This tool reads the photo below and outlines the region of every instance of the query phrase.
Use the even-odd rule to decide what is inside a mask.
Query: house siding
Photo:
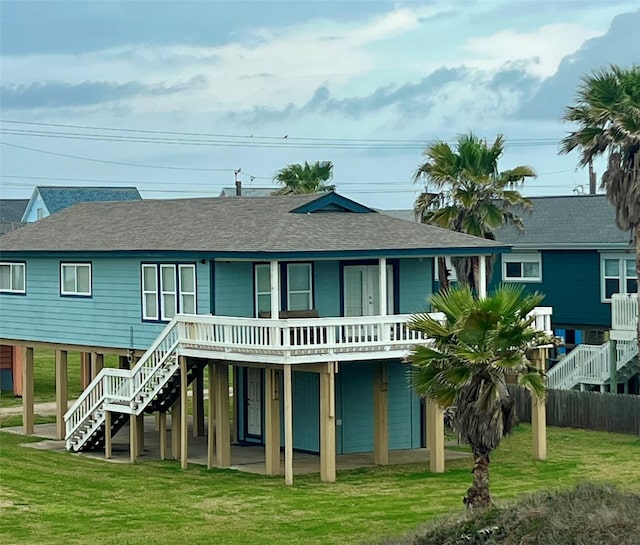
[[[33,199],[29,202],[28,207],[22,220],[25,223],[30,223],[34,222],[38,220],[38,209],[43,209],[43,217],[50,216],[48,209],[39,193],[36,193]]]
[[[401,314],[409,314],[426,311],[429,307],[426,299],[431,295],[433,286],[433,278],[432,259],[399,259],[399,307],[398,312]]]
[[[215,314],[221,316],[254,317],[254,293],[253,264],[249,262],[226,262],[216,261],[214,274],[215,290]]]
[[[553,307],[552,323],[554,327],[571,326],[611,327],[611,311],[610,304],[601,302],[601,286],[600,253],[595,250],[575,250],[569,251],[547,250],[541,252],[542,260],[542,282],[522,283],[528,292],[539,291],[545,295],[542,305]],[[493,288],[499,283],[502,271],[501,259],[497,259],[494,270]]]
[[[167,259],[146,260],[123,258],[92,258],[92,297],[60,297],[60,261],[76,261],[71,259],[34,258],[26,260],[26,296],[0,294],[0,336],[7,339],[25,340],[117,348],[145,349],[151,344],[164,327],[165,323],[151,323],[142,321],[140,286],[140,267],[142,262],[174,262]],[[209,278],[207,265],[197,263],[196,269],[198,313],[209,313]],[[180,262],[195,262],[186,260]]]

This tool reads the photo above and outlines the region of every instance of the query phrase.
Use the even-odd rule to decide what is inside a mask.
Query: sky
[[[640,6],[637,0],[588,0],[288,1],[21,1],[0,0],[0,198],[29,198],[35,185],[136,186],[144,198],[178,198],[216,196],[237,177],[245,187],[269,187],[276,172],[287,164],[331,160],[338,193],[377,208],[411,208],[423,185],[412,181],[426,145],[436,140],[453,142],[457,135],[471,131],[490,142],[501,133],[508,145],[499,166],[504,170],[519,164],[531,165],[540,175],[522,187],[524,195],[567,195],[588,190],[588,174],[577,167],[578,154],[558,155],[559,142],[572,126],[562,121],[563,110],[572,103],[581,76],[613,63],[624,66],[640,63]]]

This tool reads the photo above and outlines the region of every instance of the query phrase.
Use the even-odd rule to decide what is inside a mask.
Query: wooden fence
[[[581,428],[586,429],[633,434],[640,434],[640,396],[607,393],[589,392],[582,392],[574,390],[548,390],[547,409],[547,425],[552,426]],[[510,391],[516,402],[518,419],[523,422],[531,422],[531,400],[530,393],[522,389],[509,386]]]

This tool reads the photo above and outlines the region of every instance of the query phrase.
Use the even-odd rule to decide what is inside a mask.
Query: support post
[[[276,260],[270,262],[270,281],[271,303],[271,319],[279,319],[280,301],[280,293],[279,262]]]
[[[335,407],[335,364],[331,361],[320,374],[320,447],[321,451],[320,456],[321,482],[336,482],[336,450]]]
[[[487,296],[487,277],[486,256],[482,255],[479,258],[479,278],[478,295],[481,299]]]
[[[210,469],[214,467],[215,463],[215,441],[216,437],[215,412],[215,366],[211,361],[208,364],[208,426],[207,449],[207,468]]]
[[[533,453],[534,459],[541,460],[545,460],[547,456],[546,429],[546,399],[540,400],[532,391],[531,396],[532,402],[531,423],[532,421],[533,444]],[[546,366],[547,352],[546,348],[537,349],[533,359],[535,364],[538,369],[544,371]]]
[[[280,474],[280,439],[279,378],[277,369],[268,368],[265,372],[265,471],[266,475],[272,476]]]
[[[387,465],[389,461],[388,444],[388,384],[387,367],[385,363],[381,362],[376,365],[373,390],[374,442],[374,463],[377,465]]]
[[[180,411],[181,415],[180,434],[180,451],[181,469],[187,469],[188,445],[188,429],[187,420],[188,412],[187,408],[188,394],[187,360],[185,356],[179,356],[180,376]]]
[[[61,350],[55,350],[55,366],[56,388],[56,439],[63,440],[66,434],[64,415],[68,408],[68,393],[67,389],[68,383],[68,355],[67,351]]]
[[[229,415],[229,389],[228,366],[221,363],[215,365],[216,383],[215,399],[216,405],[215,409],[216,419],[216,459],[218,467],[225,468],[231,466],[231,451],[230,438]]]
[[[386,258],[382,257],[379,260],[379,315],[384,316],[388,314],[387,295],[387,263]]]
[[[167,445],[166,422],[166,412],[159,412],[158,415],[159,447],[160,453],[160,460],[165,460],[166,458]]]
[[[610,378],[610,391],[617,394],[617,341],[613,339],[609,339],[609,354],[610,366],[609,370]]]
[[[87,388],[92,379],[91,374],[91,354],[87,352],[80,352],[80,365],[81,389],[84,390]]]
[[[444,411],[434,402],[426,400],[427,410],[427,435],[430,463],[430,471],[434,473],[443,473],[445,469],[444,436]]]
[[[290,486],[293,485],[293,431],[292,408],[292,371],[291,364],[284,364],[284,401],[285,453],[285,484]]]
[[[90,380],[94,380],[100,371],[104,366],[104,354],[95,352],[91,352],[91,361]]]
[[[130,438],[129,436],[130,444],[130,462],[133,463],[136,461],[138,454],[138,417],[134,414],[130,414]]]
[[[111,411],[105,411],[105,442],[104,446],[105,450],[105,459],[112,459],[112,432],[111,428],[112,424],[112,415]]]
[[[23,352],[24,357],[22,365],[23,397],[22,396],[23,408],[23,427],[25,435],[30,435],[34,433],[34,349],[31,347],[26,347]]]
[[[204,386],[203,382],[204,378],[204,370],[199,368],[196,372],[195,378],[192,383],[193,425],[193,437],[200,437],[204,436],[204,429],[205,425],[204,418]]]
[[[181,458],[180,454],[181,418],[181,409],[180,411],[181,404],[179,398],[173,405],[171,411],[172,411],[171,422],[171,454],[173,459],[177,460]]]

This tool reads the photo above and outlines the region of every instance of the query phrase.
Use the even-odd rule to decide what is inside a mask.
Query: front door
[[[261,438],[262,436],[262,380],[261,369],[257,368],[247,368],[247,424],[246,435]]]
[[[355,265],[344,267],[344,316],[368,316],[379,315],[380,311],[379,298],[379,265]],[[393,314],[393,270],[391,265],[387,265],[387,304],[388,314]]]

